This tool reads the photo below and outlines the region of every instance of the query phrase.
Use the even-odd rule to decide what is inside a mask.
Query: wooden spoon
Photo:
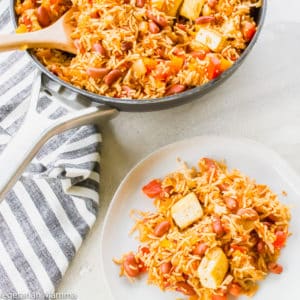
[[[62,50],[71,53],[76,54],[76,49],[73,41],[70,36],[74,28],[73,27],[71,21],[73,10],[72,8],[54,23],[48,27],[37,31],[27,33],[19,34],[0,34],[0,51],[6,51],[15,49],[24,50],[31,48],[53,48]]]

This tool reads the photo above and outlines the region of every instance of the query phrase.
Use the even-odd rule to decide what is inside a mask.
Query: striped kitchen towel
[[[7,195],[5,199],[0,205],[0,299],[54,299],[54,292],[57,285],[62,278],[67,268],[96,219],[98,204],[99,168],[99,145],[102,138],[94,126],[84,126],[80,128],[70,130],[52,138],[41,150],[12,190]],[[29,100],[35,68],[24,52],[10,52],[0,54],[0,153],[21,125]],[[60,106],[43,94],[39,102],[38,112],[50,117],[55,118],[67,113],[67,109]],[[9,0],[0,0],[0,32],[12,32],[13,28],[10,22],[9,5]]]

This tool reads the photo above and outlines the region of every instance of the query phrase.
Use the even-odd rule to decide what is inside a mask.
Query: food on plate
[[[255,34],[257,27],[254,17],[256,10],[262,6],[262,0],[74,0],[17,0],[15,9],[18,16],[18,33],[40,30],[56,21],[64,12],[73,7],[72,23],[75,28],[71,35],[77,50],[76,56],[58,50],[44,49],[32,50],[38,59],[52,72],[65,81],[75,86],[100,95],[118,98],[147,99],[173,95],[194,87],[202,85],[217,77],[237,61]]]
[[[280,274],[284,269],[278,262],[281,250],[285,246],[289,233],[290,212],[288,207],[280,202],[278,196],[267,185],[261,184],[246,176],[236,169],[228,170],[226,164],[209,158],[201,158],[198,163],[198,167],[189,167],[185,164],[178,170],[160,179],[153,179],[141,189],[152,200],[156,209],[149,211],[132,211],[135,222],[132,232],[138,232],[139,248],[124,254],[119,258],[113,258],[114,262],[120,266],[120,276],[126,276],[132,281],[147,272],[148,283],[157,286],[162,290],[180,291],[191,300],[225,300],[232,296],[236,297],[242,295],[253,296],[258,288],[258,282],[264,279],[269,273]]]

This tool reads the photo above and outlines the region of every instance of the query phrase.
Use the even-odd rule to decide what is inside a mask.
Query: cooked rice
[[[232,66],[247,46],[256,29],[255,21],[252,15],[254,9],[261,6],[261,0],[218,0],[213,8],[209,0],[205,0],[200,16],[209,16],[210,21],[203,24],[185,18],[177,14],[174,18],[167,13],[172,8],[175,0],[144,0],[144,7],[137,7],[136,0],[17,0],[16,11],[19,16],[19,23],[18,32],[36,31],[42,28],[38,18],[38,9],[41,5],[46,9],[51,23],[58,19],[70,6],[74,8],[73,20],[75,27],[72,37],[77,48],[77,54],[74,56],[58,50],[38,49],[34,51],[39,60],[51,71],[64,80],[77,87],[82,88],[94,93],[111,97],[121,98],[144,99],[157,98],[176,93],[204,84],[213,79]],[[212,50],[208,45],[196,41],[195,37],[198,32],[207,29],[211,30],[224,39],[217,49]],[[89,68],[106,68],[111,71],[116,69],[120,71],[119,79],[112,83],[107,83],[103,75],[91,75]],[[163,26],[154,22],[160,32],[151,34],[149,13],[158,16],[168,23]],[[245,26],[249,25],[253,27],[249,37],[245,36]],[[94,44],[100,44],[101,51],[95,49]],[[205,52],[199,56],[194,52]]]
[[[232,292],[232,287],[238,290],[238,294],[254,295],[258,287],[258,282],[266,277],[269,272],[280,274],[283,268],[277,263],[281,250],[285,245],[286,239],[289,234],[288,228],[290,217],[290,213],[288,207],[279,202],[278,196],[266,185],[260,184],[246,176],[236,169],[229,171],[225,164],[203,157],[198,164],[198,169],[185,166],[180,170],[170,174],[161,180],[156,180],[156,190],[153,195],[156,212],[133,211],[135,222],[132,232],[137,231],[140,245],[136,251],[130,253],[141,270],[133,276],[127,273],[124,265],[129,253],[124,254],[119,260],[114,261],[120,265],[120,274],[126,276],[131,280],[142,272],[146,270],[148,275],[148,283],[158,286],[162,290],[177,290],[182,291],[179,286],[183,282],[188,285],[192,292],[189,299],[194,300],[214,299],[214,295],[222,295],[225,300]],[[229,268],[222,283],[216,289],[206,288],[201,285],[197,270],[204,254],[201,255],[194,251],[199,243],[207,245],[206,254],[212,249],[219,247],[224,251],[229,263]],[[203,216],[185,229],[180,229],[176,224],[171,214],[172,206],[191,192],[195,193],[203,209]],[[170,228],[162,237],[155,236],[155,227],[163,221],[169,221]],[[240,211],[245,208],[249,209],[258,216],[254,219],[247,219]],[[221,221],[223,232],[215,233],[214,224],[216,217]],[[167,273],[162,273],[161,266],[164,262],[170,264],[171,270]],[[230,207],[225,200],[229,198],[234,199],[237,206],[236,208]],[[151,181],[146,187],[152,185]]]

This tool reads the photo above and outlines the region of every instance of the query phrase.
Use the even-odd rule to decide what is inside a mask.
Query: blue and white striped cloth
[[[102,138],[94,126],[84,126],[80,128],[73,129],[54,137],[44,146],[13,189],[7,194],[6,198],[0,205],[0,299],[53,299],[53,293],[88,232],[95,222],[98,207],[99,169],[99,146]],[[4,148],[21,124],[26,111],[31,90],[35,68],[25,53],[21,52],[0,53],[0,153]],[[66,109],[61,107],[44,95],[40,100],[39,112],[50,117],[55,118],[67,113]],[[0,32],[12,32],[13,28],[10,22],[9,5],[9,0],[0,0]]]

